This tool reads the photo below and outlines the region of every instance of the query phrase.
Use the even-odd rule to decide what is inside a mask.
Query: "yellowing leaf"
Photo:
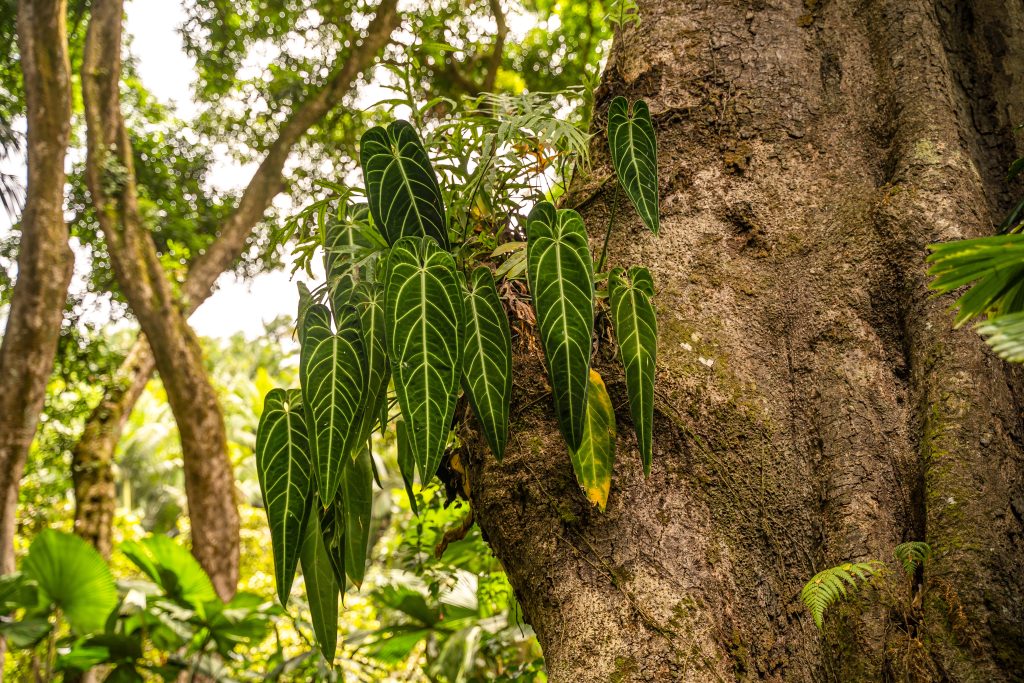
[[[579,448],[574,451],[570,450],[571,459],[576,477],[591,503],[598,505],[601,511],[605,510],[610,490],[616,438],[615,416],[611,401],[600,374],[591,368],[587,393],[587,409],[585,415],[582,441]]]

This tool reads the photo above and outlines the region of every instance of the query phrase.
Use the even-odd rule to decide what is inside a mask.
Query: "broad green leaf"
[[[403,481],[404,485],[413,513],[418,516],[418,507],[413,488],[416,465],[412,447],[408,437],[404,420],[398,419],[395,424],[397,447],[397,462]]]
[[[465,338],[462,380],[475,414],[482,425],[484,434],[491,449],[497,459],[502,460],[507,439],[512,386],[512,349],[508,320],[500,300],[490,268],[481,265],[474,271],[468,284],[465,307],[467,328]]]
[[[553,392],[556,411],[563,437],[571,450],[578,449],[583,438],[594,316],[593,289],[593,266],[584,225],[578,213],[572,210],[556,210],[550,202],[540,202],[531,212],[527,221],[528,248],[527,253],[529,286]]]
[[[626,97],[618,96],[610,103],[608,119],[608,139],[612,162],[620,183],[646,226],[656,235],[659,231],[659,192],[656,137],[648,106],[643,100],[634,101],[631,113]]]
[[[396,242],[389,255],[385,294],[385,315],[387,344],[399,403],[424,485],[431,481],[442,458],[453,418],[461,373],[464,323],[463,296],[453,257],[441,249],[432,237],[417,238],[407,237]]]
[[[367,399],[360,428],[360,444],[369,438],[374,423],[379,420],[381,402],[386,399],[390,370],[387,357],[385,320],[384,313],[384,288],[381,284],[364,282],[357,285],[352,295],[353,304],[359,314],[364,353],[367,361],[368,373]],[[354,459],[359,453],[355,448],[351,453]]]
[[[620,354],[624,368],[631,415],[643,464],[645,475],[649,475],[652,461],[653,406],[657,343],[657,324],[652,299],[654,291],[652,279],[648,268],[632,267],[626,276],[621,269],[614,269],[610,276],[610,308]]]
[[[122,542],[120,549],[131,561],[162,589],[169,598],[179,604],[195,610],[201,614],[205,613],[205,604],[218,599],[208,575],[189,551],[166,536],[160,535],[153,535],[138,541],[131,540]]]
[[[263,411],[257,429],[255,450],[257,470],[272,540],[278,594],[282,605],[287,605],[306,525],[311,507],[313,486],[312,465],[300,391],[275,388],[266,395]]]
[[[300,351],[300,378],[311,452],[320,500],[332,501],[339,485],[342,470],[352,449],[358,443],[362,414],[366,400],[368,375],[358,315],[351,305],[341,313],[337,334],[331,330],[331,314],[325,305],[315,304],[309,308],[304,321],[305,334]]]
[[[22,565],[22,572],[26,578],[36,583],[41,603],[55,606],[61,610],[72,630],[79,635],[102,630],[108,617],[117,605],[118,597],[113,577],[108,566],[100,554],[79,536],[48,529],[38,534],[32,542]]]
[[[570,453],[576,477],[591,503],[598,505],[601,511],[605,510],[609,493],[614,459],[616,432],[614,410],[602,379],[596,371],[590,369],[589,376],[588,402],[583,439],[579,448]]]
[[[386,127],[378,126],[370,129],[363,134],[360,145],[360,159],[364,174],[371,215],[375,224],[382,232],[389,244],[394,245],[399,239],[409,236],[432,236],[446,251],[449,247],[444,205],[437,179],[426,152],[414,128],[407,121],[394,121]]]
[[[300,560],[313,627],[318,646],[328,663],[333,666],[337,646],[338,606],[340,590],[332,564],[323,541],[318,515],[311,515],[307,526],[304,540],[300,555]]]
[[[365,570],[373,501],[373,477],[370,451],[365,446],[359,450],[354,462],[344,469],[340,491],[340,495],[344,517],[344,564],[345,572],[358,589],[362,584]]]

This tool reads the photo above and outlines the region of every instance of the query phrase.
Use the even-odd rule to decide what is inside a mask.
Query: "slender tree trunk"
[[[21,236],[18,259],[18,274],[0,354],[0,476],[0,490],[3,496],[0,526],[0,571],[11,572],[14,566],[12,543],[20,478],[44,400],[46,385],[52,370],[62,316],[74,260],[63,215],[64,163],[70,132],[70,81],[65,22],[65,1],[20,2],[18,12],[18,42],[24,81],[28,126],[28,179],[25,208],[20,223]]]
[[[4,335],[0,347],[0,513],[0,573],[10,573],[15,567],[13,543],[20,480],[45,397],[46,385],[52,370],[67,291],[74,263],[63,214],[64,162],[70,134],[71,94],[65,20],[66,3],[60,0],[21,1],[18,8],[18,43],[25,88],[27,123],[27,187],[25,207],[21,220],[17,278]],[[0,661],[3,657],[4,645],[0,638]]]
[[[238,579],[239,525],[232,468],[228,457],[224,424],[215,392],[206,375],[199,343],[175,299],[152,239],[138,212],[132,152],[120,108],[119,93],[123,0],[104,0],[93,3],[83,59],[82,79],[88,137],[87,177],[91,198],[110,253],[113,270],[142,329],[149,339],[181,436],[194,553],[223,599],[233,596]]]
[[[357,77],[372,65],[399,23],[396,0],[383,0],[362,41],[350,51],[328,84],[305,101],[285,124],[244,191],[238,206],[224,224],[217,239],[192,266],[183,288],[185,316],[190,315],[210,295],[218,277],[239,258],[253,229],[263,216],[273,199],[284,188],[283,169],[291,150],[312,126],[316,125],[351,89]],[[148,342],[140,334],[101,400],[88,419],[81,437],[73,450],[72,465],[76,499],[75,529],[105,554],[110,552],[112,519],[116,507],[113,466],[114,454],[123,426],[156,367]]]
[[[553,419],[540,359],[525,346],[516,360],[519,377],[510,449],[501,465],[472,443],[470,474],[474,511],[543,646],[551,681],[877,681],[882,680],[1011,681],[1024,677],[1024,434],[1022,373],[995,358],[972,330],[951,331],[950,300],[929,298],[924,260],[930,242],[990,234],[1007,205],[1002,172],[1018,152],[1011,126],[1024,121],[1024,6],[1018,0],[750,0],[639,0],[641,21],[617,35],[597,99],[593,176],[575,183],[566,205],[579,205],[598,250],[613,197],[603,119],[612,95],[648,100],[658,133],[663,234],[651,236],[627,207],[611,238],[610,265],[649,265],[656,280],[660,330],[653,472],[645,481],[630,424],[621,371],[603,344],[597,363],[619,410],[618,456],[606,514],[586,505]],[[921,605],[881,604],[882,592],[869,590],[829,614],[820,634],[798,600],[799,589],[815,572],[846,560],[883,559],[894,568],[883,584],[905,581],[891,554],[895,544],[925,539],[936,551],[915,594]]]

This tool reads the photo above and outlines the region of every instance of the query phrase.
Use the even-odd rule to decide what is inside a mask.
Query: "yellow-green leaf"
[[[578,482],[583,489],[591,503],[598,505],[601,511],[605,510],[609,496],[615,449],[616,435],[615,417],[612,404],[600,374],[594,370],[589,371],[588,401],[582,441],[579,448],[570,453],[575,474]]]

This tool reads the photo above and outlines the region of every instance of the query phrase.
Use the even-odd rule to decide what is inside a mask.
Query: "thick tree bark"
[[[396,0],[383,0],[362,41],[350,51],[329,82],[301,105],[284,125],[245,189],[237,207],[225,222],[216,241],[193,264],[183,288],[183,307],[186,318],[211,294],[217,278],[239,258],[253,229],[262,218],[274,197],[284,189],[283,169],[291,151],[307,131],[321,120],[351,89],[357,77],[372,65],[399,23]],[[115,379],[89,417],[81,437],[73,450],[72,465],[76,499],[75,530],[108,555],[111,544],[111,523],[116,505],[113,468],[114,452],[124,425],[156,366],[147,341],[141,334],[115,375]]]
[[[27,187],[25,208],[20,223],[21,236],[18,258],[18,272],[5,332],[0,349],[0,538],[0,572],[6,573],[14,570],[13,542],[19,483],[44,401],[46,386],[52,369],[68,286],[72,274],[74,258],[68,242],[68,230],[63,216],[64,162],[70,134],[71,98],[70,74],[65,25],[66,3],[60,0],[21,1],[18,8],[18,45],[25,87],[27,122]]]
[[[225,429],[216,394],[205,372],[200,346],[177,303],[158,256],[150,233],[142,223],[138,209],[131,147],[120,108],[119,94],[123,0],[105,0],[93,3],[83,59],[82,83],[88,136],[87,181],[116,277],[152,348],[180,433],[191,524],[193,552],[210,577],[219,595],[226,600],[234,594],[238,578],[239,522],[235,499],[233,471],[227,453]]]
[[[597,364],[619,409],[618,455],[607,513],[590,509],[574,480],[568,456],[555,427],[540,360],[526,343],[518,356],[511,445],[502,465],[473,443],[469,471],[475,516],[503,564],[543,647],[551,681],[878,680],[1009,681],[1024,676],[1024,469],[1021,372],[996,359],[972,330],[951,331],[950,300],[928,297],[924,260],[930,242],[989,234],[1007,206],[1003,171],[1018,152],[1011,126],[1024,121],[1024,6],[1016,0],[753,0],[640,0],[641,23],[618,34],[597,99],[593,177],[576,183],[566,205],[579,204],[598,248],[613,196],[602,118],[612,95],[648,100],[659,132],[662,236],[649,235],[624,201],[610,247],[611,265],[648,264],[656,280],[660,330],[653,472],[645,481],[628,416],[622,373],[603,343]],[[829,614],[819,635],[797,595],[815,572],[846,560],[892,559],[895,544],[926,539],[936,552],[913,594],[922,604],[881,604],[871,591]],[[906,582],[896,567],[881,586]]]

